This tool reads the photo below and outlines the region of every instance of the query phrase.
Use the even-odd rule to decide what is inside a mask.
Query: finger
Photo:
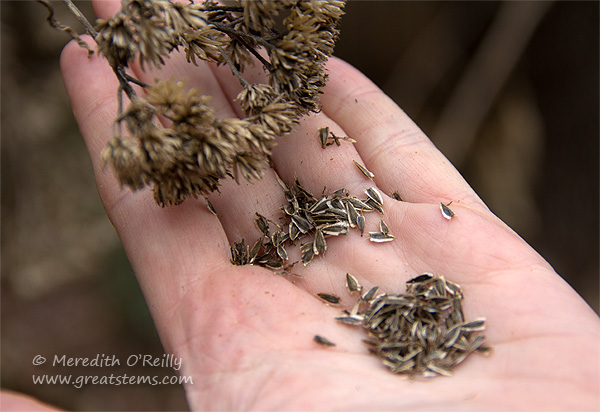
[[[95,0],[97,1],[92,1],[92,5],[95,13],[98,18],[106,20],[120,10],[121,6],[121,0]]]
[[[375,173],[375,181],[387,194],[397,190],[403,199],[410,202],[434,202],[459,200],[464,204],[473,204],[484,206],[473,190],[446,158],[439,152],[428,138],[392,100],[360,72],[340,59],[333,58],[327,63],[330,77],[322,99],[323,111],[357,141],[356,148],[369,169]]]
[[[90,58],[77,44],[72,42],[64,50],[61,56],[61,66],[67,91],[79,126],[89,151],[99,192],[108,214],[122,240],[134,270],[153,311],[159,314],[167,312],[180,297],[183,285],[197,281],[198,274],[207,276],[214,272],[215,267],[229,267],[227,240],[217,219],[198,201],[190,201],[180,206],[162,209],[156,205],[149,189],[133,193],[127,188],[121,188],[110,169],[102,167],[101,151],[112,136],[112,126],[117,113],[116,93],[118,84],[113,73],[104,59],[95,55]],[[156,316],[157,324],[165,316]]]
[[[63,410],[40,401],[28,395],[7,390],[2,390],[0,393],[0,409],[6,411],[53,411],[57,412]]]
[[[302,185],[316,194],[320,194],[324,188],[333,191],[344,187],[351,192],[363,195],[363,191],[374,183],[365,178],[351,160],[361,161],[360,157],[352,144],[341,139],[338,144],[334,142],[333,135],[340,137],[346,137],[345,131],[323,113],[314,113],[303,117],[290,133],[284,136],[280,137],[274,149],[272,158],[277,173],[287,184],[292,184],[296,177],[301,181]],[[225,95],[230,99],[234,99],[241,90],[239,82],[235,81],[226,67],[213,68]],[[265,72],[257,65],[244,71],[243,76],[250,83],[268,83]],[[324,149],[321,145],[318,132],[323,128],[329,128],[330,144]],[[244,116],[239,106],[233,106],[240,118]]]

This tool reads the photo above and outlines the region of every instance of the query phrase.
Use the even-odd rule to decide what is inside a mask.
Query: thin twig
[[[237,6],[222,6],[216,5],[218,6],[205,6],[204,9],[206,11],[214,11],[233,12],[243,12],[243,7]]]
[[[257,43],[270,49],[276,47],[270,43],[261,36],[255,35],[238,30],[236,30],[228,26],[228,25],[216,22],[209,23],[214,26],[218,30],[223,32],[229,35],[233,35],[244,38],[247,38],[257,42]]]
[[[237,40],[240,41],[245,48],[258,59],[269,72],[271,72],[271,64],[255,49],[251,46],[241,37],[236,36]]]
[[[130,100],[137,96],[136,92],[130,84],[127,78],[129,76],[125,72],[123,66],[112,66],[113,70],[119,81],[120,85],[122,89],[126,94]]]
[[[235,76],[238,78],[243,87],[245,87],[249,86],[249,82],[245,80],[239,71],[235,66],[223,48],[219,46],[217,46],[218,49],[221,55],[227,63]]]
[[[148,84],[132,76],[131,76],[125,72],[123,72],[123,75],[126,80],[144,88],[149,88],[152,87]]]
[[[38,0],[39,3],[43,5],[48,9],[49,13],[47,20],[51,27],[58,30],[66,32],[77,42],[80,47],[85,48],[88,52],[88,56],[91,56],[93,54],[93,50],[83,41],[75,31],[68,26],[61,24],[54,16],[54,10],[49,1],[45,0]]]
[[[79,21],[85,28],[87,33],[95,39],[97,34],[97,33],[93,27],[87,19],[83,14],[71,0],[63,0],[63,1],[69,9],[75,16]]]

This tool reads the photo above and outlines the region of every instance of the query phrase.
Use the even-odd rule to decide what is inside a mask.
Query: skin
[[[192,199],[177,207],[160,208],[154,203],[150,190],[134,192],[120,186],[109,167],[102,166],[101,151],[111,137],[111,126],[117,112],[117,82],[105,59],[96,55],[88,59],[86,51],[71,42],[62,53],[61,64],[73,110],[90,153],[100,195],[108,215],[121,238],[149,306],[166,352],[182,358],[181,376],[193,376],[193,384],[184,385],[189,405],[193,410],[433,410],[599,410],[599,320],[596,314],[542,257],[491,212],[450,163],[413,122],[386,95],[357,70],[335,57],[328,62],[329,82],[322,97],[322,112],[305,118],[290,135],[281,139],[272,156],[276,172],[289,184],[296,177],[314,194],[344,188],[360,198],[367,187],[376,186],[384,197],[385,220],[396,239],[388,244],[373,244],[353,229],[345,238],[328,238],[328,251],[306,267],[293,267],[303,278],[283,277],[256,266],[234,267],[229,261],[229,244],[242,238],[252,243],[258,234],[252,221],[256,211],[277,222],[284,199],[272,169],[266,169],[264,179],[253,184],[226,181],[210,199],[220,217],[212,215],[201,200]],[[462,286],[465,295],[464,308],[466,318],[487,317],[487,343],[495,348],[489,357],[474,354],[456,369],[454,377],[410,380],[392,374],[364,347],[362,330],[336,323],[333,319],[356,300],[345,291],[345,273],[351,272],[366,289],[374,285],[389,293],[404,292],[406,280],[425,272],[440,274]],[[241,116],[234,98],[241,88],[228,69],[207,64],[189,65],[181,55],[171,57],[162,71],[143,72],[135,65],[132,72],[142,80],[187,78],[187,84],[210,96],[219,117]],[[358,142],[321,149],[317,129],[327,126],[338,136],[350,136]],[[95,2],[98,17],[107,18],[118,9],[118,2]],[[341,307],[327,306],[315,296],[320,291],[342,296]],[[450,203],[456,215],[450,222],[441,216],[439,202]],[[323,335],[338,345],[327,349],[311,341],[315,334]],[[367,214],[366,231],[377,231],[379,214]],[[365,178],[351,161],[356,160],[375,174],[373,182]],[[259,70],[244,75],[251,81],[258,81],[262,75]],[[396,190],[402,195],[402,203],[388,196]],[[292,262],[300,255],[290,250]]]

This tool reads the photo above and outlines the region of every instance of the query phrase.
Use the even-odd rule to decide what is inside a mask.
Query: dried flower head
[[[318,98],[327,79],[323,64],[331,54],[339,32],[337,27],[343,14],[344,2],[339,0],[239,0],[227,6],[208,0],[201,3],[163,0],[124,0],[120,11],[108,20],[99,20],[95,30],[80,12],[74,12],[98,44],[98,50],[112,67],[120,83],[116,134],[104,152],[105,161],[113,167],[120,182],[135,190],[153,184],[156,201],[162,205],[182,203],[186,198],[205,194],[216,189],[220,179],[232,175],[237,181],[239,174],[248,180],[260,178],[277,137],[290,132],[301,116],[320,109]],[[198,59],[228,65],[243,87],[237,98],[247,117],[243,119],[216,119],[214,111],[209,105],[209,96],[200,96],[196,90],[187,90],[182,81],[161,81],[148,85],[128,75],[125,70],[136,58],[142,68],[162,66],[171,52],[181,48],[190,63],[197,64]],[[244,79],[242,72],[247,65],[260,63],[269,73],[268,84],[251,84]],[[144,98],[137,95],[131,84],[143,86],[146,91]],[[126,109],[122,109],[122,91],[132,103]],[[160,127],[157,116],[168,120],[168,126]],[[53,26],[64,30],[64,26],[49,17]],[[122,137],[122,124],[127,126],[128,137]],[[69,0],[69,10],[78,10]]]

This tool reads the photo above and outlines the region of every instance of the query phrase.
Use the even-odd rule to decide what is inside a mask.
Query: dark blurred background
[[[599,271],[598,263],[599,129],[599,2],[469,2],[349,1],[336,54],[355,65],[392,97],[420,126],[459,169],[491,209],[539,251],[570,284],[598,311]],[[51,29],[45,22],[47,11],[34,1],[1,1],[2,205],[1,341],[2,387],[24,392],[61,407],[74,410],[183,410],[187,408],[180,386],[127,385],[123,386],[88,385],[82,389],[58,385],[33,385],[31,377],[34,373],[70,373],[56,368],[32,366],[33,356],[40,354],[50,360],[55,354],[84,357],[111,353],[124,360],[131,354],[163,354],[160,342],[122,247],[100,204],[85,148],[72,115],[59,72],[58,57],[68,35]],[[127,368],[122,370],[89,368],[89,373],[158,374],[159,369]],[[59,2],[54,2],[59,20],[81,31],[80,27]],[[88,16],[92,16],[89,2],[77,2]]]

